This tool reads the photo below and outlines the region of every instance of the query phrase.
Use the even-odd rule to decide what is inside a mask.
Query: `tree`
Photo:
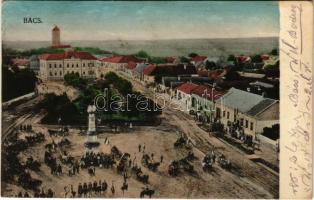
[[[227,61],[237,62],[236,61],[236,57],[235,56],[231,54],[231,55],[228,56]]]
[[[198,56],[198,54],[193,52],[188,55],[188,56],[192,58]]]
[[[180,62],[183,63],[189,63],[190,62],[189,58],[188,58],[184,56],[183,56],[181,57],[180,58]]]
[[[80,77],[79,73],[75,72],[77,73],[71,73],[64,75],[64,80],[66,85],[68,85],[78,88],[82,89],[86,85],[86,81]]]
[[[217,68],[215,67],[217,67],[215,62],[206,60],[205,64],[205,68],[208,70],[212,70]]]
[[[238,80],[240,79],[240,75],[239,74],[236,70],[232,69],[228,71],[225,76],[225,80],[229,81],[233,81]]]
[[[143,50],[142,50],[136,53],[138,54],[134,55],[141,58],[149,58],[150,57],[148,53]]]
[[[272,49],[273,50],[269,53],[274,56],[278,56],[278,50],[279,49],[276,48]]]
[[[257,54],[256,54],[252,56],[251,59],[253,63],[258,63],[262,62],[262,60],[261,55]]]
[[[263,133],[261,134],[273,140],[275,140],[279,139],[280,135],[280,128],[279,124],[276,124],[271,127],[272,128],[267,127],[263,128]]]
[[[7,67],[3,66],[2,69],[2,97],[3,101],[6,101],[16,97],[21,96],[34,91],[37,79],[35,74],[34,73],[34,72],[27,68],[26,69],[22,69],[14,68],[14,70],[11,70]]]

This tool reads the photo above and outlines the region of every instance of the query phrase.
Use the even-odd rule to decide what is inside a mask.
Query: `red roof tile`
[[[197,74],[202,77],[207,77],[213,79],[217,79],[221,77],[225,74],[225,72],[224,74],[225,70],[221,70],[217,69],[219,70],[210,70],[212,71],[206,70],[199,70],[198,69]]]
[[[45,60],[58,60],[69,59],[73,57],[76,58],[87,60],[97,60],[97,58],[88,52],[79,52],[69,51],[71,52],[60,53],[42,54],[40,57],[40,59]]]
[[[125,67],[128,69],[132,70],[136,68],[137,64],[136,62],[131,61],[127,63],[129,64]]]
[[[154,74],[154,72],[156,69],[157,68],[156,65],[151,65],[147,66],[143,71],[143,74],[149,76],[155,75]]]
[[[195,94],[201,97],[205,97],[209,100],[214,100],[214,101],[221,97],[224,93],[225,92],[219,91],[218,91],[215,89],[212,90],[212,87],[211,87],[204,85],[200,85],[198,86],[191,91],[192,94]]]
[[[15,58],[17,59],[13,59],[11,60],[12,64],[12,65],[17,66],[25,66],[29,65],[30,61],[27,59],[23,59]]]
[[[191,60],[191,61],[198,62],[202,62],[206,59],[208,58],[205,56],[194,56],[196,57],[192,57]]]
[[[51,30],[54,31],[60,31],[59,27],[57,26],[56,26]]]
[[[119,63],[123,63],[134,62],[141,62],[141,60],[132,55],[121,55],[119,56],[114,56],[101,59],[102,62]]]
[[[191,94],[191,91],[197,87],[199,85],[195,85],[197,84],[186,82],[188,83],[185,83],[177,87],[176,89],[181,91],[187,94]]]
[[[165,62],[168,63],[175,63],[173,62],[177,59],[176,58],[172,57],[165,57]]]

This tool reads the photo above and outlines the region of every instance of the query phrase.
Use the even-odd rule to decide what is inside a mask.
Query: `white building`
[[[95,78],[95,73],[97,65],[97,58],[91,54],[87,52],[81,52],[69,51],[71,52],[47,54],[44,54],[39,57],[40,69],[40,74],[39,72],[40,77],[44,80],[63,80],[64,75],[70,73],[79,73],[80,76],[84,78]]]

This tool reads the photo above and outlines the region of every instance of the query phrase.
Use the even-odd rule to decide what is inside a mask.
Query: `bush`
[[[86,85],[86,81],[80,77],[79,73],[70,73],[65,75],[64,76],[64,80],[66,85],[68,85],[78,88],[82,88]]]
[[[264,128],[263,131],[262,135],[269,138],[273,140],[275,140],[279,139],[280,135],[280,128],[279,124],[276,124],[271,127],[272,128],[266,127]]]
[[[62,95],[58,96],[54,93],[50,93],[45,95],[44,99],[39,103],[39,107],[46,110],[48,114],[45,118],[49,120],[47,121],[53,122],[57,122],[58,118],[61,117],[62,122],[65,123],[73,123],[75,120],[80,114],[77,108],[69,99],[65,93]]]

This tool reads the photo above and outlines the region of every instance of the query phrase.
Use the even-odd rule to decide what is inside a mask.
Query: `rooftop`
[[[176,88],[178,90],[183,92],[187,94],[191,94],[192,90],[196,88],[198,85],[197,85],[193,83],[187,82],[188,83],[184,83]]]
[[[69,51],[71,52],[57,53],[49,53],[40,55],[40,59],[43,60],[60,60],[74,58],[82,59],[87,60],[97,60],[97,58],[88,52],[83,52]]]
[[[262,96],[244,91],[235,88],[231,88],[226,94],[222,96],[218,102],[219,104],[223,104],[225,106],[236,109],[243,113],[250,113],[250,115],[255,113],[259,110],[265,106],[261,106],[273,102],[277,101],[276,100],[265,98]]]

